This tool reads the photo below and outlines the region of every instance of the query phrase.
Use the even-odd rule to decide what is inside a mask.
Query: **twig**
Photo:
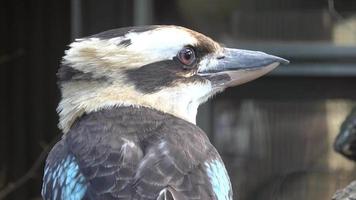
[[[45,146],[43,150],[35,161],[31,167],[26,173],[25,175],[24,175],[14,182],[10,183],[7,184],[4,189],[0,190],[0,200],[5,199],[5,197],[16,190],[24,185],[25,183],[36,175],[36,172],[44,161],[46,159],[47,155],[54,144],[58,141],[59,137],[58,135],[57,137],[47,145]]]

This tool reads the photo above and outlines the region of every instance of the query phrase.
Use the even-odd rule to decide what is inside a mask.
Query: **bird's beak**
[[[205,66],[198,69],[198,75],[202,76],[208,79],[212,82],[213,87],[220,88],[224,88],[239,85],[255,79],[269,72],[275,68],[280,64],[287,64],[290,62],[288,60],[275,56],[267,54],[262,52],[228,48],[224,48],[222,55],[215,58],[211,58],[210,62]]]

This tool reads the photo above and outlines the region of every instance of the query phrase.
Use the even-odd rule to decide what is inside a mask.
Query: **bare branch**
[[[0,200],[5,199],[8,195],[24,185],[25,183],[36,175],[36,172],[40,167],[45,160],[49,152],[54,144],[58,141],[59,137],[60,136],[57,136],[47,145],[43,148],[43,150],[35,161],[31,167],[26,173],[25,175],[24,175],[14,182],[11,182],[7,184],[8,185],[3,188],[5,189],[0,190]]]

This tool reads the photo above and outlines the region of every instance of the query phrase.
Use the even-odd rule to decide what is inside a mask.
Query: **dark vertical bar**
[[[9,39],[11,43],[9,51],[11,58],[6,65],[9,70],[7,75],[9,79],[7,90],[7,96],[10,100],[7,105],[8,111],[7,115],[8,119],[8,123],[10,127],[7,132],[8,136],[8,157],[9,177],[8,182],[14,182],[24,174],[27,168],[27,143],[25,111],[26,104],[25,87],[24,88],[26,75],[25,72],[26,64],[23,55],[16,55],[16,52],[20,52],[23,50],[26,55],[26,51],[23,46],[23,43],[26,31],[24,28],[24,19],[25,7],[22,1],[10,1],[8,17],[9,21],[9,29],[10,35]],[[17,190],[16,193],[12,193],[9,197],[15,199],[26,199],[28,192],[27,188],[22,187]]]
[[[96,33],[110,29],[128,26],[133,26],[133,1],[129,0],[124,0],[120,1],[114,0],[107,0],[103,3],[99,1],[93,0],[86,0],[85,3],[82,3],[82,30],[83,36],[92,34]]]
[[[7,91],[9,79],[8,77],[9,69],[8,64],[11,57],[9,57],[11,50],[11,40],[8,39],[11,35],[8,21],[10,21],[9,13],[10,11],[10,5],[8,1],[5,1],[0,8],[0,35],[1,35],[0,39],[2,46],[0,49],[0,66],[2,70],[0,74],[0,89],[2,96],[0,99],[0,109],[1,107],[0,116],[0,172],[9,172],[9,164],[8,159],[9,153],[8,149],[9,143],[8,138],[9,140],[9,128],[8,124],[9,120],[8,117],[9,111],[8,106],[11,99],[7,97],[8,95]],[[5,173],[5,177],[1,177],[3,183],[7,181],[8,177],[7,173]]]
[[[196,123],[209,137],[210,138],[212,139],[212,123],[211,119],[212,113],[212,103],[210,100],[199,107],[198,112]]]
[[[74,41],[74,39],[78,38],[82,36],[82,1],[80,0],[72,0],[70,5],[71,9],[71,40]]]
[[[138,25],[144,25],[151,24],[153,20],[153,4],[152,0],[134,0],[134,25],[140,26]]]
[[[43,150],[43,146],[51,142],[60,133],[57,127],[58,117],[57,119],[56,108],[59,97],[59,92],[56,83],[56,72],[66,47],[70,40],[70,1],[31,1],[29,11],[31,16],[27,25],[29,30],[33,30],[29,33],[27,47],[29,54],[27,58],[27,62],[29,66],[28,71],[28,109],[27,121],[29,122],[29,128],[28,135],[30,135],[29,146],[31,150],[28,154],[29,159],[28,168],[32,165]],[[38,170],[38,176],[34,177],[26,186],[31,188],[31,197],[39,197],[41,188],[43,167]]]
[[[42,150],[41,143],[48,143],[53,137],[59,133],[57,127],[57,116],[55,110],[58,100],[58,92],[56,84],[56,71],[64,50],[69,41],[70,35],[69,21],[70,13],[69,1],[46,1],[42,0],[26,1],[16,0],[3,2],[0,11],[1,35],[0,39],[2,46],[0,50],[0,64],[2,71],[0,75],[0,90],[3,95],[0,99],[1,110],[0,115],[0,174],[2,169],[7,169],[5,184],[14,183],[27,173]],[[40,197],[42,167],[35,176],[8,196],[6,199],[32,199]]]

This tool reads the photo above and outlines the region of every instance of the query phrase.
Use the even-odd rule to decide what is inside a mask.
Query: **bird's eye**
[[[195,53],[193,49],[189,47],[187,47],[179,51],[178,56],[177,56],[180,62],[185,65],[188,66],[190,66],[195,63],[196,58]]]

